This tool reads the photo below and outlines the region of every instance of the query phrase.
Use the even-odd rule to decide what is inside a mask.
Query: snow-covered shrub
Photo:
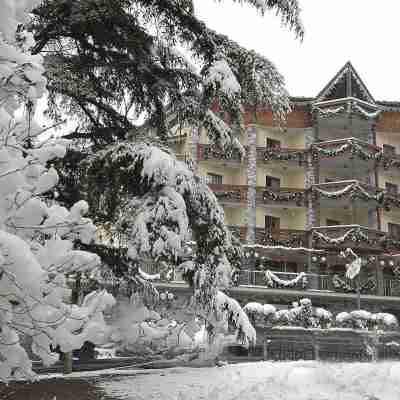
[[[160,306],[160,313],[145,306],[142,297],[135,293],[128,301],[119,301],[115,309],[115,317],[112,326],[112,333],[110,336],[110,340],[119,350],[140,355],[151,354],[168,354],[172,355],[182,351],[188,351],[193,349],[195,345],[195,335],[200,329],[200,325],[193,319],[184,323],[180,322],[168,317],[173,316],[172,312],[169,316]],[[176,311],[181,312],[179,305],[176,305]]]
[[[262,305],[262,304],[256,302],[252,302],[246,304],[243,309],[248,316],[257,324],[271,324],[273,320],[275,315],[276,309],[273,305],[267,304]]]
[[[381,330],[397,330],[399,326],[397,319],[395,316],[389,313],[375,313],[377,314],[372,314],[371,319],[371,321],[374,326],[374,328]]]
[[[58,354],[50,352],[50,346],[59,346],[64,353],[81,347],[86,340],[101,345],[110,333],[103,320],[103,311],[114,304],[114,298],[105,291],[92,292],[86,296],[81,306],[68,304],[71,295],[66,283],[65,273],[73,273],[93,270],[101,261],[96,255],[73,249],[73,240],[78,239],[85,244],[92,240],[95,228],[90,219],[84,217],[89,208],[86,202],[78,202],[70,210],[45,201],[43,195],[53,190],[58,181],[58,175],[55,169],[48,165],[50,161],[65,154],[64,140],[52,140],[40,142],[36,139],[42,131],[32,118],[37,100],[44,92],[46,84],[41,56],[31,56],[27,49],[33,42],[32,36],[20,29],[16,35],[16,22],[23,22],[26,10],[36,2],[0,2],[2,9],[0,31],[0,160],[0,382],[31,375],[31,362],[19,341],[21,334],[32,338],[32,352],[48,364],[58,360]],[[25,105],[25,114],[19,119],[15,119],[15,111]]]
[[[332,313],[327,310],[323,308],[318,307],[314,309],[313,310],[313,316],[315,320],[316,326],[325,329],[330,327],[332,323]]]
[[[281,310],[274,313],[273,320],[273,324],[276,326],[288,326],[308,328],[328,328],[332,321],[332,314],[328,311],[322,308],[313,308],[312,305],[311,300],[307,298],[303,298],[298,302],[293,303],[293,307],[287,310]]]
[[[347,312],[342,312],[337,315],[335,319],[336,321],[336,326],[344,328],[349,328],[357,330],[394,330],[398,328],[398,322],[395,316],[391,314],[387,313],[378,313],[374,314],[369,312],[365,310],[354,310],[349,313]]]

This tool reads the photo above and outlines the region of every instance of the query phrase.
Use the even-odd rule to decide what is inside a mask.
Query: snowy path
[[[198,400],[203,399],[222,400],[259,400],[400,400],[400,363],[383,363],[325,364],[313,362],[292,362],[282,363],[260,362],[261,363],[241,364],[218,368],[210,368],[198,369],[181,368],[159,371],[134,377],[120,376],[107,381],[99,381],[95,384],[114,399],[135,400],[179,400]]]
[[[178,368],[154,370],[108,370],[88,372],[77,372],[66,377],[56,374],[41,376],[38,382],[14,384],[9,387],[0,387],[0,399],[15,400],[206,400],[353,400],[400,400],[400,363],[389,362],[375,363],[353,363],[328,364],[311,362],[285,362],[281,363],[265,362],[239,364],[218,368]]]

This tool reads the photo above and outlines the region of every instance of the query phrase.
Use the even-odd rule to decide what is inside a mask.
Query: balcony
[[[380,231],[357,225],[336,225],[334,226],[327,226],[315,227],[311,229],[313,241],[316,248],[344,248],[349,247],[354,249],[358,249],[372,251],[381,251],[385,249],[387,238],[385,233]]]
[[[240,165],[242,162],[241,156],[238,150],[234,149],[230,152],[225,152],[219,149],[212,145],[208,144],[198,144],[197,150],[198,154],[198,161],[216,161],[228,163],[235,165]]]
[[[272,289],[278,289],[283,287],[274,281],[271,287],[267,281],[264,271],[240,270],[238,275],[238,279],[236,283],[239,286],[254,286],[269,287]],[[304,274],[304,278],[299,280],[297,283],[292,286],[286,286],[285,289],[300,290],[305,290],[309,287],[309,283],[313,281],[313,284],[318,286],[319,290],[329,290],[329,275],[311,274]],[[291,281],[296,279],[300,275],[297,273],[279,272],[271,271],[275,276],[283,281]]]
[[[352,200],[360,200],[372,202],[372,206],[376,208],[379,196],[377,196],[378,192],[377,188],[357,180],[343,180],[343,181],[315,184],[312,188],[313,196],[318,196],[322,206],[332,207],[345,206],[349,205]]]
[[[308,232],[304,230],[285,229],[281,229],[274,231],[268,231],[263,228],[256,228],[256,244],[275,246],[300,247],[307,247],[308,243]]]
[[[284,162],[291,163],[297,166],[301,166],[306,165],[306,150],[302,148],[288,148],[278,147],[274,148],[258,147],[257,150],[257,161],[260,161],[264,163],[279,162]]]
[[[312,150],[314,157],[319,157],[319,164],[321,169],[325,168],[335,170],[338,175],[344,178],[350,179],[355,177],[363,179],[374,166],[378,163],[382,156],[382,150],[378,147],[361,140],[352,137],[313,143]]]
[[[306,205],[307,194],[306,189],[292,188],[278,187],[280,188],[273,188],[257,187],[257,196],[256,200],[258,205],[261,204],[272,206],[274,205],[296,207],[305,207]]]
[[[218,199],[221,204],[237,204],[237,205],[246,203],[247,199],[247,195],[248,187],[244,185],[237,185],[215,184],[210,184],[208,185]]]

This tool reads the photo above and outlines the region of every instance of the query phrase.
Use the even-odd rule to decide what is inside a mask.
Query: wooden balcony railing
[[[388,278],[384,279],[384,296],[400,296],[400,281],[397,279],[386,279]]]
[[[209,184],[210,189],[212,190],[221,203],[245,203],[247,200],[247,195],[248,187],[245,185],[237,185],[215,184]]]
[[[333,140],[323,141],[315,143],[312,147],[313,152],[319,154],[321,158],[328,157],[339,156],[345,153],[350,153],[354,154],[363,159],[367,161],[370,160],[374,161],[378,160],[381,156],[382,150],[381,148],[372,144],[366,142],[357,138],[352,137],[350,138],[346,138]]]
[[[197,150],[198,152],[198,160],[201,161],[210,160],[214,160],[227,161],[235,163],[241,163],[242,161],[241,156],[238,150],[234,149],[230,152],[225,152],[209,144],[198,144]]]
[[[269,231],[262,228],[256,228],[256,243],[263,245],[279,246],[302,247],[307,247],[308,243],[308,232],[304,230],[284,229],[273,231]]]
[[[322,200],[325,198],[337,199],[345,196],[350,197],[354,199],[369,200],[377,200],[381,198],[378,195],[379,189],[376,187],[360,181],[356,180],[344,180],[340,181],[325,183],[321,183],[313,185],[312,190],[314,196],[319,196]]]
[[[261,187],[256,187],[257,195],[256,200],[258,204],[270,204],[275,203],[293,205],[302,206],[306,205],[307,194],[306,189],[302,188],[293,188],[281,187],[276,189]]]
[[[307,151],[303,148],[285,148],[281,147],[275,148],[257,147],[257,160],[265,163],[277,161],[278,162],[293,162],[299,165],[306,165],[306,157]]]
[[[386,235],[384,232],[365,227],[358,225],[337,225],[333,226],[323,226],[311,228],[313,241],[314,241],[315,247],[329,248],[346,247],[357,248],[380,251],[385,248]]]

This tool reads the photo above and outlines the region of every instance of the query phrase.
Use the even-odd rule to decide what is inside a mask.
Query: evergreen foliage
[[[128,129],[138,135],[141,131],[132,121],[143,112],[146,117],[145,126],[153,128],[159,136],[165,137],[171,124],[178,122],[205,126],[215,141],[224,147],[232,144],[233,128],[243,128],[243,105],[254,107],[271,107],[278,119],[283,119],[289,108],[289,101],[282,77],[271,62],[253,51],[248,51],[226,37],[211,30],[196,17],[192,0],[117,0],[111,2],[107,0],[46,0],[33,11],[34,18],[31,25],[36,42],[32,53],[46,53],[48,85],[50,96],[50,116],[58,118],[63,111],[74,117],[78,116],[83,125],[70,136],[89,138],[96,143],[108,143],[125,137]],[[255,7],[262,13],[271,9],[281,15],[282,21],[302,37],[303,29],[300,21],[297,0],[268,0],[262,1],[246,0],[239,3],[247,3]],[[228,127],[212,109],[216,100],[219,105],[220,111],[232,124]],[[186,50],[199,63],[199,68],[194,67],[178,47]],[[166,110],[176,118],[167,118]]]

